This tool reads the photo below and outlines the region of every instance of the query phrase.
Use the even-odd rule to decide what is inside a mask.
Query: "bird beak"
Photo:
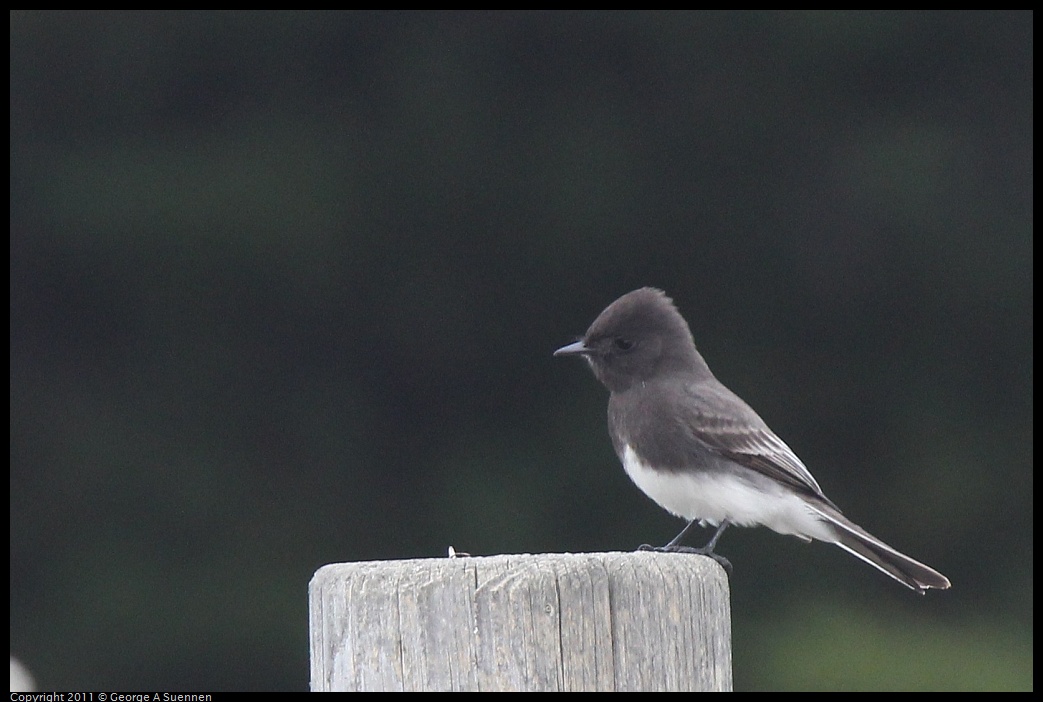
[[[589,355],[592,351],[585,344],[583,340],[581,340],[560,348],[553,353],[553,356],[582,355]]]

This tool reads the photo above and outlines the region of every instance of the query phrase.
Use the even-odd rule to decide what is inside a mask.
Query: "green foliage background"
[[[733,562],[735,680],[739,689],[1030,689],[1032,685],[1032,14],[1027,12],[11,12],[11,647],[47,689],[304,689],[307,684],[307,580],[325,562],[444,555],[448,546],[477,554],[625,549],[671,538],[680,526],[632,487],[611,451],[604,425],[605,393],[580,365],[550,358],[616,296],[644,284],[662,287],[676,299],[711,367],[799,452],[830,496],[858,523],[951,577],[953,590],[918,598],[837,549],[751,529],[729,532],[721,547]]]

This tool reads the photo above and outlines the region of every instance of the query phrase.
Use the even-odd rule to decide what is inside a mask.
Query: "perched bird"
[[[664,291],[645,287],[622,296],[601,312],[581,340],[554,351],[555,356],[577,355],[586,359],[598,380],[609,389],[608,421],[612,444],[628,475],[645,494],[671,513],[690,522],[668,545],[653,550],[701,553],[713,557],[730,569],[730,564],[713,550],[725,529],[732,524],[740,526],[764,525],[779,533],[834,543],[922,595],[929,588],[948,589],[950,580],[933,569],[897,551],[846,518],[826,495],[800,459],[744,401],[717,380],[696,348],[688,325]],[[695,523],[718,527],[707,546],[693,549],[679,544]]]

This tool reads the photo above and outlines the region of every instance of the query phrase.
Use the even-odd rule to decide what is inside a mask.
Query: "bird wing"
[[[787,444],[780,439],[744,401],[714,379],[711,383],[701,382],[690,388],[690,397],[698,401],[685,404],[690,409],[685,424],[688,431],[711,450],[737,463],[804,492],[810,492],[832,505],[808,469]]]

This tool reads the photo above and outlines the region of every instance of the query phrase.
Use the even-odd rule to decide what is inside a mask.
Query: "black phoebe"
[[[620,297],[599,315],[581,340],[554,351],[554,355],[581,355],[588,361],[597,379],[609,389],[608,420],[612,443],[628,475],[643,492],[668,511],[690,522],[670,543],[658,550],[703,553],[729,565],[712,550],[728,525],[764,525],[781,534],[791,534],[806,541],[816,539],[834,543],[921,594],[930,588],[949,589],[950,581],[935,570],[895,550],[847,519],[823,492],[803,463],[748,405],[716,379],[695,347],[690,329],[670,299],[660,289],[642,288]],[[709,543],[699,550],[678,544],[695,523],[719,527]]]

